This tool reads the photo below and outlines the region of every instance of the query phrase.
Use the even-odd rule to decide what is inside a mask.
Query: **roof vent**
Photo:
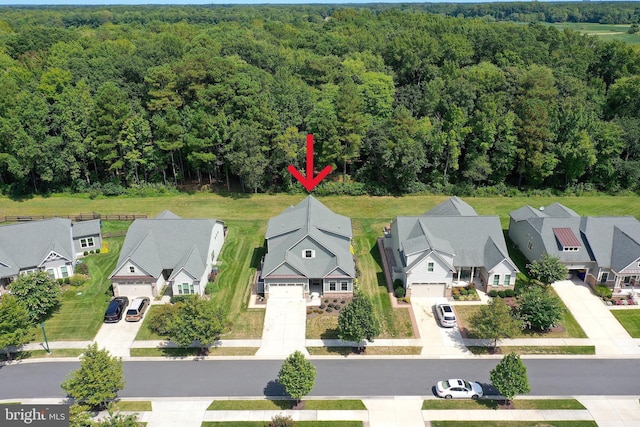
[[[539,209],[540,211],[544,211],[545,207],[543,206],[542,205]]]

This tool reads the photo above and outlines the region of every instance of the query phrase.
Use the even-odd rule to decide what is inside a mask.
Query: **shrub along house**
[[[99,249],[102,243],[100,225],[100,220],[73,223],[68,219],[55,218],[46,220],[27,222],[0,227],[0,291],[20,275],[39,270],[47,271],[51,277],[58,279],[72,276],[77,258],[82,257],[85,250],[92,250]]]
[[[384,251],[392,280],[400,279],[406,288],[407,294],[413,297],[443,297],[447,289],[453,286],[484,285],[487,290],[513,288],[518,270],[509,256],[499,218],[495,216],[479,216],[472,207],[457,197],[452,197],[421,216],[401,216],[392,221],[383,238]]]
[[[615,291],[638,285],[640,281],[640,223],[635,217],[582,217],[572,210],[558,203],[536,209],[530,206],[525,206],[510,213],[509,237],[531,263],[545,253],[559,258],[571,274],[592,285],[605,284]]]
[[[355,266],[351,249],[352,229],[350,219],[333,212],[312,196],[309,196],[295,206],[290,207],[281,214],[269,220],[265,237],[267,252],[263,260],[256,290],[268,297],[301,298],[311,294],[330,295],[352,294],[355,275]]]
[[[167,210],[152,219],[136,219],[128,229],[116,267],[111,276],[115,296],[135,297],[140,296],[154,297],[160,294],[165,285],[169,287],[173,295],[203,294],[213,268],[221,250],[225,236],[224,223],[213,219],[184,219]]]

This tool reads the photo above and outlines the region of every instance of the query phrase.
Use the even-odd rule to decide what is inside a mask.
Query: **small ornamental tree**
[[[508,404],[517,394],[525,394],[530,392],[530,388],[527,373],[527,368],[516,353],[511,353],[504,356],[502,360],[490,373],[490,379],[493,384],[501,395],[504,396]]]
[[[378,320],[375,315],[372,303],[368,296],[361,292],[356,292],[352,300],[340,313],[338,317],[338,338],[344,341],[350,341],[358,343],[360,349],[365,339],[372,342],[380,333],[380,325]]]
[[[539,287],[531,287],[521,294],[518,298],[518,303],[517,314],[527,328],[543,330],[548,330],[560,322],[563,316],[563,309],[562,304],[558,297],[549,293],[547,290]]]
[[[23,305],[14,295],[6,294],[0,297],[0,349],[5,349],[7,357],[10,361],[11,357],[9,346],[19,346],[30,341],[31,336],[29,332],[32,324],[28,311]]]
[[[284,361],[278,375],[277,382],[282,385],[286,393],[298,403],[306,395],[313,389],[315,383],[316,373],[315,365],[308,361],[300,351],[295,351]]]
[[[492,339],[494,350],[497,346],[497,340],[505,338],[511,338],[521,331],[521,322],[512,316],[511,308],[500,298],[495,298],[486,305],[481,306],[479,310],[471,317],[471,324],[473,324],[479,338]]]
[[[213,302],[204,300],[196,297],[187,299],[182,302],[176,304],[177,308],[169,325],[169,338],[180,346],[185,347],[191,346],[192,342],[197,341],[203,349],[215,343],[215,342],[225,330],[226,318],[226,312],[221,308],[215,306]]]
[[[96,343],[92,343],[81,357],[81,365],[79,369],[71,372],[63,382],[60,387],[79,403],[103,409],[108,402],[116,397],[119,390],[123,389],[125,384],[122,360],[117,357],[112,357],[106,349],[99,350]]]
[[[44,271],[37,271],[32,273],[21,275],[13,282],[9,286],[10,292],[24,304],[33,323],[38,322],[44,318],[59,304],[61,292],[59,284]]]
[[[527,264],[528,271],[531,278],[540,282],[544,285],[547,286],[566,277],[567,273],[567,269],[557,257],[547,254],[543,254],[539,259],[530,264]]]

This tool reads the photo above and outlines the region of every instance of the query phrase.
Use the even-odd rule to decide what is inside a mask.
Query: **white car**
[[[444,327],[455,327],[457,323],[456,320],[455,314],[451,305],[447,304],[438,304],[436,307],[437,316],[441,325]]]
[[[477,399],[483,395],[483,390],[481,385],[476,382],[471,382],[460,379],[448,379],[450,380],[439,381],[436,385],[436,393],[441,397],[446,399],[457,398],[466,398]]]

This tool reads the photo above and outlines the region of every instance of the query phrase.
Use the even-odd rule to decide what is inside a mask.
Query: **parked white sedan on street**
[[[436,392],[439,396],[447,399],[456,398],[466,398],[477,399],[483,395],[483,391],[482,387],[479,383],[466,381],[461,379],[450,379],[448,380],[439,381],[436,385]]]

